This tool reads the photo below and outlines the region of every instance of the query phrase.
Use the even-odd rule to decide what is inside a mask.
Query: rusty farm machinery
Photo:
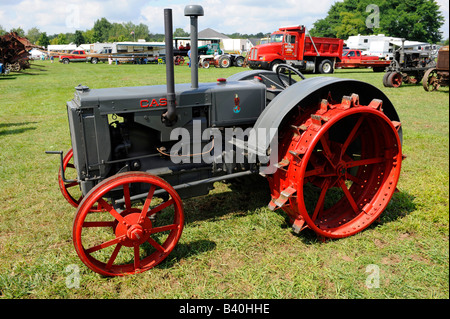
[[[166,61],[167,85],[97,89],[79,85],[72,100],[66,103],[72,148],[65,154],[61,151],[49,151],[60,156],[59,185],[64,196],[77,210],[73,225],[73,244],[80,259],[89,269],[106,276],[118,276],[146,271],[163,261],[176,247],[184,226],[183,199],[208,194],[214,182],[261,175],[267,179],[271,192],[268,202],[270,211],[280,209],[286,213],[295,233],[308,228],[324,238],[343,238],[360,232],[378,219],[387,206],[396,189],[402,162],[402,129],[399,117],[393,105],[382,91],[371,85],[356,80],[326,77],[306,78],[297,70],[283,64],[283,69],[298,74],[302,80],[296,81],[279,68],[275,72],[267,70],[244,71],[213,83],[198,83],[198,64],[191,65],[191,84],[175,84],[173,63]],[[197,61],[198,17],[205,15],[202,6],[187,5],[184,12],[191,24],[192,60]],[[172,9],[164,9],[166,43],[172,43]],[[165,54],[172,56],[170,44]]]
[[[2,36],[0,36],[0,63],[2,64],[3,72],[5,73],[14,72],[18,72],[22,70],[26,69],[30,67],[29,60],[29,50],[35,47],[39,47],[31,43],[27,38],[21,37],[15,32],[10,33]]]
[[[449,86],[449,46],[445,46],[439,49],[436,65],[436,67],[428,69],[425,73],[423,77],[422,82],[423,86],[426,91],[434,91],[438,90],[442,86]]]

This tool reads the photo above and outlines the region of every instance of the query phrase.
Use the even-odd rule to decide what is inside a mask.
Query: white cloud
[[[199,29],[212,28],[220,32],[230,34],[236,32],[248,34],[262,32],[267,33],[277,29],[281,26],[302,24],[310,28],[316,20],[325,17],[332,4],[339,0],[225,0],[127,0],[66,0],[62,1],[48,0],[0,0],[0,25],[8,31],[12,28],[21,27],[26,31],[33,27],[37,27],[48,34],[55,34],[63,32],[73,32],[77,29],[84,30],[92,28],[95,21],[103,17],[112,22],[126,22],[131,21],[137,24],[142,23],[147,24],[151,33],[164,33],[164,8],[172,8],[173,14],[174,29],[179,27],[189,32],[189,19],[184,16],[184,9],[187,4],[199,4],[203,6],[206,15],[199,18]],[[444,37],[448,38],[449,5],[447,0],[437,0],[445,19],[444,32]]]

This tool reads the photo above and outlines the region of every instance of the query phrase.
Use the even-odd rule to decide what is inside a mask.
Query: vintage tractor
[[[433,91],[437,90],[442,86],[449,86],[449,46],[444,46],[439,50],[437,60],[436,67],[428,69],[425,73],[422,82],[423,86],[426,91]]]
[[[215,182],[246,177],[267,178],[271,191],[270,210],[281,209],[286,212],[295,234],[308,227],[322,238],[343,238],[360,232],[377,219],[387,206],[396,189],[402,162],[402,129],[395,108],[383,92],[371,85],[355,80],[325,77],[305,79],[301,73],[287,65],[282,67],[296,73],[302,80],[295,82],[289,72],[261,70],[245,71],[213,83],[198,83],[198,65],[191,65],[191,84],[174,84],[174,66],[170,61],[166,64],[167,85],[100,89],[92,89],[79,84],[74,99],[67,103],[67,109],[72,148],[65,156],[60,152],[61,162],[59,181],[63,195],[77,210],[73,225],[73,242],[80,259],[92,270],[106,276],[118,276],[146,271],[163,261],[174,249],[182,233],[184,221],[183,199],[208,194]],[[197,60],[196,54],[198,17],[204,14],[202,6],[188,5],[183,13],[190,18],[193,61]],[[164,9],[166,43],[172,43],[172,9]],[[172,55],[169,45],[167,55]]]
[[[386,87],[392,87],[396,88],[401,86],[403,83],[410,84],[419,84],[423,77],[426,71],[435,66],[434,57],[435,59],[435,54],[433,50],[421,50],[405,49],[404,40],[402,38],[402,44],[400,48],[396,50],[394,57],[390,64],[385,70],[386,72],[383,78],[383,85]]]

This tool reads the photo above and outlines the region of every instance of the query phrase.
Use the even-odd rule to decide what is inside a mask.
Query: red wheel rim
[[[79,189],[79,184],[77,181],[69,183],[65,183],[62,178],[62,173],[60,167],[58,175],[59,186],[62,193],[65,199],[73,206],[77,208],[82,199],[82,195]],[[76,179],[76,170],[72,160],[73,158],[73,149],[70,149],[64,157],[63,162],[64,175],[66,179]]]
[[[299,221],[302,227],[304,223],[322,237],[339,238],[353,235],[367,227],[376,220],[385,209],[395,190],[399,178],[402,157],[400,140],[397,130],[399,123],[392,123],[381,111],[381,101],[374,100],[369,106],[359,106],[357,95],[353,95],[350,105],[346,102],[339,104],[328,104],[326,112],[323,107],[301,125],[304,129],[301,135],[287,136],[281,154],[285,163],[290,163],[286,170],[278,170],[270,182],[274,199],[280,197],[287,188],[294,196],[290,197],[286,205],[282,207],[294,221]]]
[[[392,86],[395,87],[400,87],[402,84],[403,77],[402,74],[398,73],[393,73],[390,77],[390,81]]]
[[[77,174],[76,169],[73,163],[73,149],[71,148],[64,157],[63,162],[64,175],[67,180],[74,180],[76,181],[66,183],[63,181],[62,176],[61,167],[59,170],[58,177],[59,187],[64,197],[67,201],[67,202],[77,209],[83,198],[77,179]],[[96,206],[91,210],[94,212],[99,210]]]
[[[73,226],[73,239],[75,248],[80,258],[91,270],[106,276],[120,276],[142,272],[152,268],[165,259],[175,247],[181,235],[184,222],[182,202],[175,190],[166,182],[160,178],[143,172],[126,172],[112,177],[103,181],[90,191],[80,204]],[[119,192],[124,203],[123,210],[115,209],[109,197],[113,196],[117,199]],[[153,194],[159,190],[164,190],[168,195],[168,199],[160,203],[153,203],[157,199]],[[139,195],[144,188],[146,196],[143,200],[133,201],[137,187]],[[103,208],[102,212],[92,213],[91,208],[98,203]]]

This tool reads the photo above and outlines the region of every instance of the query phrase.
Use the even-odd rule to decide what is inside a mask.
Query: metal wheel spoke
[[[151,203],[156,186],[154,185],[152,185],[150,189],[148,194],[141,212],[140,218],[143,219],[145,219],[146,218],[148,213],[149,207]]]
[[[150,232],[152,234],[165,231],[177,229],[178,227],[178,225],[176,224],[172,224],[170,225],[169,225],[157,227],[152,228]]]
[[[356,134],[361,126],[361,125],[365,118],[365,116],[361,116],[355,125],[347,138],[344,143],[341,150],[340,158],[341,160],[343,156],[347,150],[348,146],[353,142],[356,136]]]
[[[129,184],[124,184],[123,187],[124,199],[125,203],[125,207],[128,209],[132,208],[131,207],[131,202],[130,195]]]
[[[151,237],[146,241],[150,244],[156,249],[160,252],[163,253],[165,252],[165,249],[158,243],[152,238]]]
[[[362,185],[364,181],[359,178],[348,173],[345,175],[346,179],[347,179],[358,185]]]
[[[322,212],[325,199],[325,196],[329,188],[330,183],[330,179],[326,179],[322,187],[322,189],[318,200],[312,217],[312,221],[315,221],[320,211],[321,212]]]
[[[333,168],[335,168],[335,166],[332,160],[333,160],[333,154],[330,148],[328,141],[329,140],[328,138],[329,132],[325,133],[320,139],[323,149],[323,152],[326,158]]]
[[[110,221],[105,221],[89,222],[85,222],[87,221],[83,222],[83,226],[81,226],[87,228],[100,227],[114,227],[114,222]]]
[[[116,246],[105,267],[107,270],[111,269],[112,266],[122,246],[119,242]]]
[[[118,243],[122,240],[121,239],[125,237],[126,236],[120,236],[122,237],[117,237],[111,240],[107,241],[103,243],[92,247],[86,250],[87,255],[88,254],[92,254],[91,253],[108,247]]]
[[[104,200],[101,197],[98,201],[98,204],[107,211],[118,221],[122,223],[126,223],[125,219],[109,204]]]
[[[343,179],[339,179],[338,182],[340,187],[343,191],[353,210],[356,214],[359,211],[356,203],[346,185],[344,180]]]
[[[150,216],[168,207],[174,203],[174,199],[172,197],[171,199],[157,206],[150,211]]]
[[[375,164],[383,163],[385,160],[385,158],[383,157],[379,157],[377,158],[365,159],[361,160],[351,161],[347,161],[345,167],[348,168],[356,167],[364,165],[368,165]]]
[[[313,176],[318,176],[324,173],[324,168],[322,167],[318,167],[320,168],[313,169],[305,172],[305,178]]]
[[[138,245],[134,246],[134,269],[136,270],[141,268],[140,265],[140,247],[141,246]]]
[[[76,186],[80,185],[79,184],[78,182],[70,182],[72,183],[68,183],[64,185],[66,188],[70,188]]]

